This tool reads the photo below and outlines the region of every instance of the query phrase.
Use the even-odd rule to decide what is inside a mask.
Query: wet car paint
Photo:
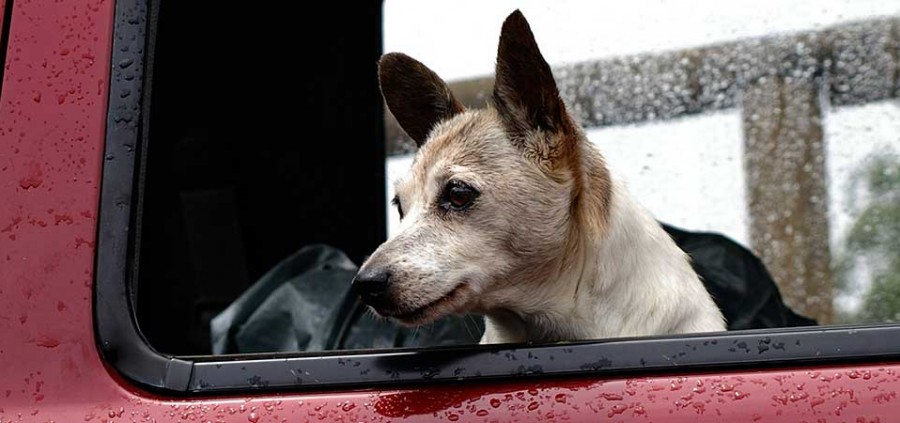
[[[113,0],[65,0],[56,2],[15,0],[0,103],[0,414],[0,422],[141,422],[186,421],[211,422],[362,421],[710,421],[819,421],[888,422],[900,415],[896,392],[900,389],[900,363],[885,363],[663,375],[636,378],[536,379],[413,385],[324,392],[258,391],[205,397],[173,397],[147,391],[130,383],[102,361],[95,339],[91,296],[101,170],[105,158],[103,153],[110,68],[110,54],[114,4]]]

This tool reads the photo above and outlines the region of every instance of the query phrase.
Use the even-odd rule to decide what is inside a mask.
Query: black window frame
[[[13,7],[14,0],[6,0],[3,8],[0,12],[0,94],[2,94],[2,89],[4,78],[4,73],[6,66],[6,62],[12,21]]]
[[[767,329],[718,333],[602,340],[543,345],[516,344],[467,346],[442,348],[209,356],[168,356],[155,351],[140,332],[135,311],[135,293],[132,288],[135,232],[132,224],[140,209],[137,187],[140,181],[141,142],[146,139],[149,79],[148,30],[157,15],[148,0],[116,0],[105,149],[96,250],[94,297],[95,334],[104,359],[128,380],[144,388],[168,394],[232,393],[275,389],[306,390],[421,385],[462,381],[480,382],[558,377],[593,377],[750,369],[756,370],[789,366],[808,366],[900,360],[900,325],[888,324]]]

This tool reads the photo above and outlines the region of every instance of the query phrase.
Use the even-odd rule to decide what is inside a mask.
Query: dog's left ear
[[[448,86],[436,73],[420,62],[402,53],[387,53],[380,59],[378,68],[381,91],[388,107],[402,128],[415,142],[418,148],[423,145],[431,131],[438,123],[464,111],[464,107],[453,95]]]
[[[494,104],[500,114],[507,132],[512,140],[521,147],[535,147],[555,157],[571,146],[564,145],[542,146],[526,146],[527,141],[536,130],[548,135],[558,135],[554,137],[542,137],[545,142],[575,143],[577,137],[565,136],[575,133],[574,125],[560,96],[550,67],[541,54],[527,20],[520,11],[517,10],[508,16],[503,25],[498,50],[496,69],[496,78],[493,95]]]

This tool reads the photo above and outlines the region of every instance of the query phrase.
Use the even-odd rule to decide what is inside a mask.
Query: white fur
[[[480,343],[520,342],[537,339],[565,340],[639,336],[668,333],[681,333],[725,331],[722,314],[689,264],[688,258],[648,212],[631,198],[624,185],[614,177],[608,231],[603,237],[594,240],[586,239],[585,252],[573,266],[557,280],[537,287],[529,286],[529,292],[521,292],[518,298],[497,301],[517,304],[515,309],[506,308],[486,314],[486,331]]]

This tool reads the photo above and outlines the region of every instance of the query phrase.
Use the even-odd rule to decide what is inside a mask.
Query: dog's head
[[[503,24],[498,51],[492,108],[468,111],[453,95],[446,83],[424,64],[397,52],[383,56],[378,65],[381,89],[387,105],[407,134],[417,143],[418,150],[410,172],[395,184],[397,195],[393,201],[401,218],[400,233],[380,246],[364,264],[354,280],[354,288],[376,312],[408,324],[422,324],[453,312],[484,312],[497,308],[522,309],[541,306],[532,294],[536,284],[558,272],[572,249],[573,231],[577,231],[580,212],[573,212],[581,200],[585,176],[582,164],[584,137],[565,109],[549,66],[540,53],[525,17],[516,10]]]

